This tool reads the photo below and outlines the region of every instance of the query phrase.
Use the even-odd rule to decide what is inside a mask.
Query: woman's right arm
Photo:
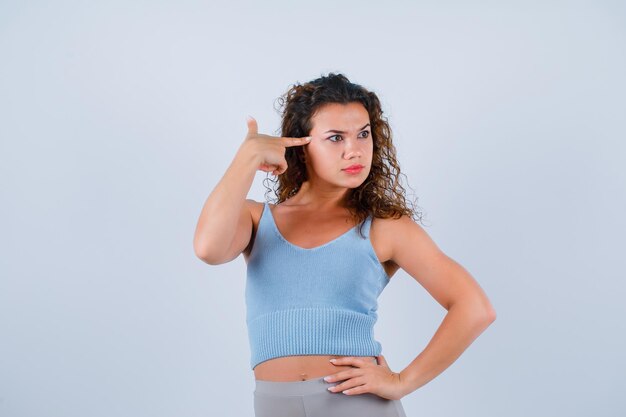
[[[251,237],[253,225],[250,208],[254,201],[246,199],[258,169],[280,175],[288,168],[284,156],[286,147],[307,144],[308,140],[301,138],[274,137],[266,135],[258,134],[256,120],[248,118],[248,133],[224,175],[209,195],[202,209],[195,231],[193,245],[196,256],[212,266],[234,260],[248,245]]]
[[[206,263],[214,265],[227,262],[237,257],[246,246],[252,231],[252,221],[246,197],[251,187],[258,166],[257,157],[246,150],[242,145],[225,173],[208,197],[202,209],[196,228],[193,243],[195,254]],[[243,244],[243,248],[239,249]]]

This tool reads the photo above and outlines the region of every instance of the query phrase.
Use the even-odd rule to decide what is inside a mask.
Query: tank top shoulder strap
[[[368,215],[364,221],[364,224],[363,229],[365,236],[369,238],[370,228],[371,230],[371,224],[373,220],[373,216],[371,215],[372,214]]]
[[[372,218],[369,214],[363,221],[355,226],[355,232],[354,236],[359,240],[365,240],[362,238],[368,239],[369,237],[371,225]],[[363,236],[362,237],[358,230],[362,231]]]
[[[261,216],[257,228],[261,233],[265,233],[267,231],[271,230],[272,226],[272,222],[269,204],[266,202],[264,202]]]

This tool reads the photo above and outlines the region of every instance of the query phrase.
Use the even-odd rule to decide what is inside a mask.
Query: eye
[[[335,143],[339,141],[337,140],[332,140],[332,138],[339,137],[341,137],[341,135],[334,135],[328,138],[328,139]],[[364,139],[369,137],[370,132],[366,130],[367,131],[360,132],[366,134],[363,136],[360,137]]]

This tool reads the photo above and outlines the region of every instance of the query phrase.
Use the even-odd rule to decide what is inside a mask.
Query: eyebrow
[[[345,131],[335,130],[329,130],[325,132],[323,133],[346,133]],[[370,126],[370,124],[368,123],[360,129],[358,130],[360,131],[364,129],[368,126]]]

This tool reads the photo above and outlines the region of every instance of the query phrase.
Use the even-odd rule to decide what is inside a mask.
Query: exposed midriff
[[[341,371],[354,368],[352,365],[334,365],[329,360],[333,358],[345,357],[341,355],[300,355],[298,356],[287,356],[270,359],[259,364],[253,369],[256,380],[260,380],[284,382],[300,381],[332,375]],[[373,355],[366,357],[358,357],[376,363],[376,359]]]

